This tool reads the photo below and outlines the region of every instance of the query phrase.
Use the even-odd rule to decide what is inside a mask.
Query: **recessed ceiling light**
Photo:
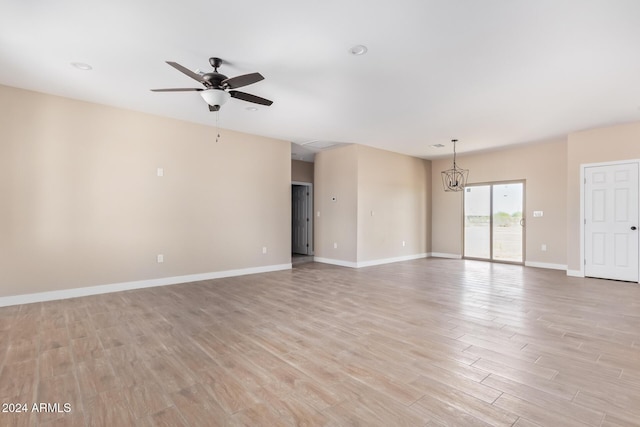
[[[430,147],[435,148],[442,148],[446,146],[444,145],[439,143],[437,144],[430,145]]]
[[[258,108],[254,107],[247,107],[246,110],[254,112],[254,111],[258,111]]]
[[[80,70],[89,71],[87,70],[92,70],[92,66],[88,64],[80,62],[71,62],[71,66],[72,66]]]
[[[358,56],[363,55],[367,53],[368,49],[366,46],[362,45],[356,45],[349,49],[349,53],[355,56]]]

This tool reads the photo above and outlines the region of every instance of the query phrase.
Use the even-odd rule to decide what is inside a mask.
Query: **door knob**
[[[631,226],[631,230],[635,230],[638,228],[635,226]]]

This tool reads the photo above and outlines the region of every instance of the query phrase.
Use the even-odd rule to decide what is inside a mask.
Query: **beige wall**
[[[357,258],[357,145],[349,145],[317,153],[315,157],[314,170],[314,208],[315,212],[314,237],[314,252],[316,257],[340,260],[347,262],[356,262]],[[333,248],[336,243],[338,248]]]
[[[431,161],[420,159],[364,146],[357,146],[358,156],[358,224],[357,257],[358,262],[363,262],[421,254],[425,254],[430,251],[427,225],[431,223],[430,212],[429,194],[431,187]]]
[[[310,162],[303,161],[297,160],[291,160],[291,180],[295,182],[314,183],[314,163]]]
[[[569,270],[577,271],[581,270],[580,261],[580,191],[581,187],[580,180],[580,170],[582,164],[606,162],[633,159],[640,159],[640,123],[627,124],[578,132],[569,135],[568,139],[567,186],[568,190],[567,211],[568,265]]]
[[[421,254],[429,252],[430,210],[430,161],[358,145],[350,145],[315,154],[315,256],[353,264]],[[401,246],[404,239],[406,246]]]
[[[89,286],[283,264],[290,263],[290,181],[315,182],[315,238],[316,256],[356,263],[427,252],[462,254],[462,194],[443,192],[439,172],[451,166],[449,157],[431,162],[354,144],[317,154],[313,175],[309,178],[309,165],[291,160],[289,143],[225,130],[217,144],[214,130],[205,126],[0,86],[0,297]],[[579,268],[580,164],[640,158],[640,122],[573,133],[567,139],[460,157],[459,164],[470,170],[470,183],[526,179],[527,261]],[[532,218],[533,210],[544,210],[544,218]],[[166,261],[158,265],[155,255],[163,253]],[[164,168],[165,177],[156,177],[156,168]],[[547,252],[539,250],[542,243],[547,244]]]
[[[555,264],[559,266],[566,266],[566,184],[567,145],[563,139],[542,143],[525,145],[498,151],[458,157],[458,165],[469,170],[469,183],[478,183],[515,180],[526,180],[526,261],[533,263]],[[451,158],[433,160],[432,167],[433,192],[432,197],[433,213],[432,252],[453,255],[462,255],[463,193],[445,193],[442,188],[440,172],[451,167]],[[545,212],[542,218],[534,218],[532,214],[535,209]],[[543,252],[540,247],[543,243],[547,245],[547,251]]]
[[[0,296],[6,296],[124,282],[290,263],[290,208],[291,164],[289,143],[225,130],[219,142],[215,142],[215,130],[205,126],[0,86]],[[164,254],[165,263],[156,263],[156,254]],[[156,168],[164,168],[164,177],[156,177]],[[262,246],[268,247],[268,254],[262,254]]]

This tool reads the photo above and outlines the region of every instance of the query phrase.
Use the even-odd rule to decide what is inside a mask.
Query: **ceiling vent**
[[[310,140],[312,141],[303,142],[298,144],[308,148],[313,148],[311,149],[321,150],[333,147],[344,145],[344,143],[336,142],[332,141]]]

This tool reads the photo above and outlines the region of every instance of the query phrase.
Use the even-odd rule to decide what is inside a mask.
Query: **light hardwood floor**
[[[202,426],[229,425],[268,426],[319,425],[406,426],[640,426],[640,288],[635,284],[602,280],[567,278],[565,272],[461,260],[424,259],[355,270],[310,262],[292,270],[43,303],[0,308],[0,402],[5,403],[70,403],[71,413],[0,413],[1,426],[124,426],[131,425]]]

